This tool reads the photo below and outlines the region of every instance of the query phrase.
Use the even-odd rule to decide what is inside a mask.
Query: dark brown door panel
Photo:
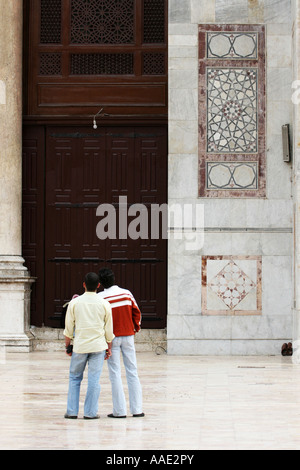
[[[64,303],[76,293],[81,293],[84,274],[89,270],[97,271],[101,266],[109,266],[115,271],[117,283],[131,290],[140,306],[143,314],[143,328],[163,328],[166,324],[167,240],[119,238],[120,196],[127,199],[126,211],[134,204],[144,203],[150,215],[151,203],[161,204],[166,202],[167,174],[167,158],[166,129],[159,128],[108,128],[92,133],[88,128],[81,128],[75,133],[73,128],[51,128],[47,129],[46,148],[45,255],[45,324],[49,326],[57,326]],[[97,238],[96,229],[99,219],[96,213],[97,207],[104,203],[112,204],[115,211],[117,235],[116,239],[101,240]],[[128,225],[135,218],[127,216]],[[151,234],[151,226],[149,222],[148,236]]]

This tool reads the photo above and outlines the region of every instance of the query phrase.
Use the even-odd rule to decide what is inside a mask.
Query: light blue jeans
[[[143,412],[142,407],[142,389],[138,375],[137,366],[136,354],[134,342],[134,336],[123,336],[121,337],[115,337],[112,343],[112,355],[108,360],[108,368],[112,389],[113,411],[113,416],[126,416],[127,412],[126,401],[122,382],[120,357],[122,352],[123,362],[125,366],[129,397],[130,410],[132,414],[139,414]]]
[[[86,366],[88,365],[88,384],[84,406],[84,416],[92,418],[97,416],[98,408],[98,404],[101,387],[100,386],[100,378],[103,366],[105,354],[105,350],[99,353],[79,354],[73,352],[71,359],[69,378],[69,386],[67,406],[67,415],[72,416],[77,416],[79,411],[80,388]]]

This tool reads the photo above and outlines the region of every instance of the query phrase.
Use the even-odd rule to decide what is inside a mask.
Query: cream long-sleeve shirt
[[[89,353],[100,352],[106,350],[108,345],[114,338],[113,329],[112,312],[110,304],[105,300],[100,298],[96,293],[90,292],[85,292],[84,294],[72,300],[69,305],[66,316],[64,335],[72,340],[74,336],[73,347],[74,353]]]

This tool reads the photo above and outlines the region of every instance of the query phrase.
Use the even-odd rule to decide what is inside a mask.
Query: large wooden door
[[[23,251],[27,266],[37,279],[32,295],[32,308],[31,321],[33,325],[59,327],[62,308],[74,293],[81,293],[84,273],[104,266],[112,267],[116,273],[117,283],[131,290],[141,305],[144,328],[161,328],[166,326],[167,240],[135,239],[121,238],[102,240],[96,237],[97,207],[103,203],[113,204],[119,215],[119,197],[126,197],[127,209],[140,202],[149,208],[152,203],[161,204],[167,202],[167,182],[168,44],[167,40],[168,0],[92,0],[24,0],[24,91],[23,108],[24,114]],[[97,114],[99,128],[94,131],[92,127],[93,117]]]
[[[76,128],[48,127],[46,135],[45,195],[45,301],[44,322],[46,326],[59,326],[62,307],[74,294],[82,294],[82,284],[85,273],[91,271],[98,272],[99,268],[106,266],[110,267],[115,271],[117,283],[133,292],[142,311],[144,328],[162,328],[166,326],[167,297],[167,241],[163,239],[151,240],[151,237],[133,240],[128,237],[102,240],[97,237],[96,228],[99,221],[96,212],[99,204],[112,204],[116,212],[116,220],[119,221],[120,197],[126,198],[128,211],[133,204],[140,203],[146,205],[150,219],[151,204],[162,204],[167,202],[167,146],[166,129],[158,127],[148,128],[106,128],[94,131],[89,128]],[[151,227],[149,223],[148,236],[151,232]],[[128,223],[132,220],[129,216]]]

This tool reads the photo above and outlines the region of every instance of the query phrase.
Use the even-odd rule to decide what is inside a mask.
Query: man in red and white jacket
[[[126,401],[122,382],[120,357],[122,352],[123,362],[125,367],[129,396],[130,411],[134,417],[140,417],[144,416],[142,409],[142,390],[138,374],[134,337],[141,327],[141,313],[137,304],[131,292],[115,285],[115,277],[113,272],[109,269],[104,268],[99,271],[99,279],[104,291],[99,293],[101,297],[109,302],[112,308],[113,326],[113,330],[115,337],[112,343],[111,356],[108,360],[108,365],[109,375],[112,387],[113,413],[108,415],[108,417],[115,418],[126,418],[127,412]]]

